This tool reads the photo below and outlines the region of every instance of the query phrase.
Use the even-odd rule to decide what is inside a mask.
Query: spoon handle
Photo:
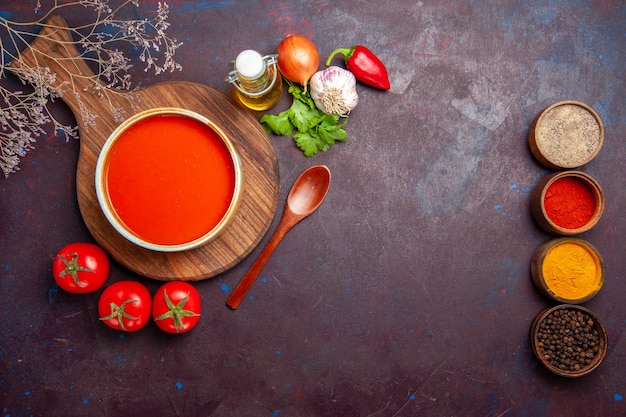
[[[226,302],[227,306],[234,310],[240,305],[248,291],[280,242],[287,232],[294,224],[289,224],[288,217],[283,217],[279,225],[274,233],[256,260],[233,291]]]

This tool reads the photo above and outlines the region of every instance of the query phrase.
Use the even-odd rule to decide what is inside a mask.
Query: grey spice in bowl
[[[604,127],[600,116],[590,106],[578,101],[566,100],[552,104],[541,112],[534,120],[529,132],[529,145],[532,153],[539,162],[551,169],[566,169],[579,167],[591,161],[597,154],[603,145],[604,135]]]

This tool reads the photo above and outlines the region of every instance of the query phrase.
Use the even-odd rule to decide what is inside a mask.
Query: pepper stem
[[[333,59],[336,55],[341,54],[346,62],[351,56],[354,50],[354,48],[337,48],[330,53],[325,63],[326,66],[330,66],[331,63]]]

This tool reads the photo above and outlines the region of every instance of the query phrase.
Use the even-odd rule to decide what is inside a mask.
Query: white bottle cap
[[[257,51],[251,50],[243,50],[237,57],[235,63],[235,69],[241,76],[249,80],[253,80],[262,76],[266,70],[266,66],[262,56]]]

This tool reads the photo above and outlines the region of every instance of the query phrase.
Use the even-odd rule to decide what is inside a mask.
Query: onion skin
[[[308,37],[300,35],[290,35],[283,39],[278,46],[277,51],[278,58],[277,63],[280,72],[287,80],[301,84],[304,88],[304,92],[306,92],[308,83],[311,77],[318,69],[320,62],[319,53],[316,45]]]

